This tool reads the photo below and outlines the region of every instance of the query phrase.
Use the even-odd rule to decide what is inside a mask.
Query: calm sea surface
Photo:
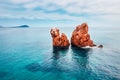
[[[98,48],[78,49],[80,48],[71,47],[70,45],[69,49],[63,50],[53,50],[51,37],[49,32],[50,28],[0,28],[0,80],[120,80],[120,33],[119,29],[99,28],[90,28],[89,32],[92,38],[97,45],[102,44],[104,47],[102,49]],[[71,28],[60,28],[60,31],[65,33],[69,38],[70,40],[71,34],[74,28],[70,27]]]

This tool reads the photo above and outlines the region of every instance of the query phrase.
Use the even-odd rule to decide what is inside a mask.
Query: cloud
[[[117,17],[120,17],[120,4],[119,6],[120,0],[115,0],[111,1],[107,0],[74,0],[68,0],[64,1],[58,0],[0,0],[0,18],[15,18],[19,19],[23,18],[28,19],[41,19],[61,21],[72,21],[76,22],[85,21],[105,21],[112,19],[111,21],[120,21],[120,19]]]
[[[68,1],[54,0],[55,1],[51,0],[36,0],[38,1],[30,2],[24,5],[25,8],[29,9],[33,9],[37,7],[38,7],[48,10],[62,9],[69,13],[80,14],[84,13],[91,14],[120,14],[120,9],[119,11],[120,5],[119,6],[120,1],[118,0],[111,1],[107,0],[91,0],[93,1],[89,0],[66,0]]]
[[[35,0],[7,0],[10,2],[14,4],[19,4],[28,3],[33,1]]]
[[[23,7],[27,9],[33,9],[37,7],[48,10],[51,10],[60,9],[60,8],[68,12],[69,13],[81,14],[82,13],[96,13],[96,14],[100,13],[104,13],[107,14],[105,13],[109,14],[107,13],[111,14],[109,13],[114,14],[120,14],[120,9],[119,11],[120,5],[119,6],[120,0],[108,1],[110,0],[91,0],[93,1],[89,0],[66,0],[68,1],[54,0],[55,1],[51,0],[11,0],[3,1],[1,0],[0,2],[2,2],[10,3],[10,5],[8,4],[10,6],[17,4],[16,6],[18,6],[18,4],[19,4],[23,5],[20,7]],[[1,3],[0,4],[2,5]]]

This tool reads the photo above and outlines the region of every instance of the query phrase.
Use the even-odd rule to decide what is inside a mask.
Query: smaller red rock
[[[66,35],[63,33],[62,33],[60,37],[59,29],[55,28],[53,30],[52,28],[50,32],[53,40],[52,40],[54,48],[55,47],[68,47],[70,45],[69,40],[68,40]]]

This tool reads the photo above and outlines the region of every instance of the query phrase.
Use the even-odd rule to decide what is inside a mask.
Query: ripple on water
[[[54,49],[52,54],[53,54],[50,59],[47,60],[42,63],[41,64],[37,62],[31,63],[25,66],[25,67],[28,71],[35,72],[39,71],[46,72],[55,72],[53,71],[58,72],[68,72],[73,71],[75,70],[76,72],[76,68],[78,72],[79,69],[77,69],[78,67],[81,68],[87,66],[88,62],[87,64],[88,61],[87,60],[90,49],[82,49],[78,48],[80,49],[76,48],[72,48],[72,52],[74,53],[73,56],[75,57],[73,57],[75,60],[76,61],[72,63],[75,63],[71,65],[68,61],[67,63],[66,57],[65,59],[64,55],[68,53],[68,49],[64,49],[60,50],[58,49]],[[63,52],[63,55],[62,54]],[[83,61],[80,61],[81,60]],[[71,70],[72,69],[74,70]]]

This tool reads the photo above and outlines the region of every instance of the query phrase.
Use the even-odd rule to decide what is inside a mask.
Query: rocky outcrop
[[[103,45],[99,45],[98,48],[103,48]]]
[[[91,47],[96,46],[90,38],[90,36],[88,32],[88,25],[85,23],[82,24],[77,26],[75,30],[73,31],[71,39],[71,44],[78,47],[83,47],[90,46]]]
[[[63,33],[62,33],[60,37],[60,34],[59,29],[55,28],[53,29],[52,30],[51,28],[50,33],[52,37],[52,42],[54,47],[68,47],[70,45],[69,40],[68,40],[66,35]]]

